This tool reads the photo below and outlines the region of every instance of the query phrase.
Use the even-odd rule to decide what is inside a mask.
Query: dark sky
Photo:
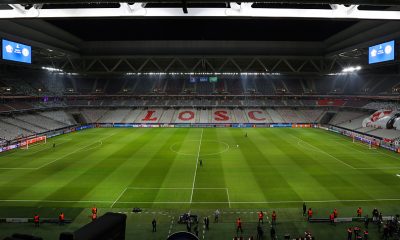
[[[237,40],[241,41],[245,40],[264,41],[321,41],[347,28],[356,23],[356,21],[316,20],[276,19],[229,19],[225,18],[207,19],[171,18],[157,19],[153,18],[139,19],[117,19],[53,19],[47,21],[69,32],[86,41],[112,41],[135,40]]]

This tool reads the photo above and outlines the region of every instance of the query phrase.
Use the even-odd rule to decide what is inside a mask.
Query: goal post
[[[43,144],[47,143],[47,136],[41,136],[33,138],[32,138],[24,140],[25,141],[20,142],[20,148],[23,149],[29,149],[32,145]]]

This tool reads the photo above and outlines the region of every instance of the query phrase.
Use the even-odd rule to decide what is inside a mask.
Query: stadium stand
[[[276,110],[272,109],[267,109],[266,111],[271,118],[272,120],[272,122],[277,123],[283,123],[285,122],[282,117]]]
[[[116,110],[108,111],[97,120],[98,122],[107,123],[119,123],[123,122],[123,119],[128,116],[131,110],[127,109],[118,109]]]
[[[29,115],[24,115],[16,116],[17,119],[27,122],[31,124],[45,129],[50,130],[61,128],[68,126],[67,124],[54,120],[38,114],[27,114]]]
[[[352,120],[363,116],[365,114],[361,112],[351,111],[339,111],[331,120],[329,123],[333,125],[340,125],[340,124],[348,122]]]
[[[378,110],[383,109],[389,109],[393,110],[400,109],[400,104],[395,102],[371,102],[366,104],[361,108],[368,109]]]
[[[13,140],[21,137],[25,137],[29,136],[33,134],[33,132],[29,131],[12,124],[2,121],[0,125],[0,129],[2,138],[8,140]]]
[[[46,117],[62,123],[66,125],[75,125],[76,123],[76,121],[70,115],[63,111],[50,111],[46,112],[40,112],[39,114],[44,116]]]
[[[20,120],[16,118],[10,118],[6,117],[8,118],[1,118],[1,121],[3,121],[9,124],[15,125],[16,126],[29,132],[34,133],[39,133],[47,131],[47,129],[36,126],[24,121]]]
[[[362,128],[362,123],[365,118],[369,116],[369,114],[364,114],[364,115],[354,118],[347,120],[349,121],[338,123],[340,124],[335,124],[341,127],[353,130],[358,130]],[[342,121],[338,119],[337,119],[335,120]],[[349,116],[348,114],[346,117]]]

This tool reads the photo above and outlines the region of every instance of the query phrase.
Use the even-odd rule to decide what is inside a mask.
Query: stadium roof
[[[361,1],[325,1],[321,0],[295,1],[257,1],[257,3],[230,3],[218,1],[210,1],[206,3],[198,1],[149,1],[139,3],[97,0],[95,4],[91,1],[21,0],[4,0],[0,6],[0,37],[28,44],[33,46],[34,63],[38,65],[49,65],[56,67],[74,66],[73,68],[87,69],[97,64],[107,72],[112,72],[118,64],[126,62],[129,70],[139,71],[148,63],[152,63],[154,72],[169,68],[175,64],[179,65],[193,63],[189,70],[193,70],[198,64],[214,66],[216,70],[228,64],[234,65],[233,69],[246,69],[253,63],[267,66],[262,68],[275,69],[279,70],[280,63],[292,70],[297,68],[291,59],[301,59],[298,67],[311,62],[318,70],[331,63],[314,63],[315,59],[322,60],[335,58],[358,63],[366,59],[367,47],[382,42],[400,38],[400,23],[394,19],[400,19],[400,0],[375,1],[371,0]],[[136,66],[131,61],[142,57],[141,63]],[[104,58],[114,58],[115,62],[109,65]],[[210,57],[222,58],[214,64]],[[269,65],[262,58],[272,60]],[[243,56],[250,60],[242,61]],[[340,5],[347,2],[351,5]]]
[[[311,4],[339,4],[376,5],[400,5],[400,2],[397,0],[257,0],[257,2],[278,3],[287,3],[302,4],[306,3]],[[2,2],[5,4],[26,4],[49,3],[95,3],[120,3],[122,0],[98,0],[94,1],[90,0],[3,0]],[[153,3],[181,3],[179,4],[186,3],[202,3],[206,2],[211,3],[222,3],[228,1],[214,0],[205,0],[207,1],[194,0],[176,1],[172,0],[148,0],[140,2]]]
[[[68,1],[44,0],[40,1],[32,0],[5,0],[0,5],[0,18],[52,18],[75,17],[79,18],[84,17],[253,17],[276,18],[323,18],[330,19],[334,18],[343,19],[400,19],[400,13],[398,10],[399,0],[389,0],[379,1],[375,0],[355,1],[344,0],[328,1],[321,0],[317,1],[310,0],[302,2],[298,1],[246,2],[239,3],[235,2],[225,2],[217,1],[205,2],[186,1],[188,0],[165,2],[158,1],[152,2],[121,2],[109,0],[93,2],[81,0],[75,1]]]

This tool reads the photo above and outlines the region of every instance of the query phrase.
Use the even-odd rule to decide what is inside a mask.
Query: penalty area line
[[[356,169],[355,167],[349,164],[348,164],[337,158],[325,151],[301,139],[294,135],[291,135],[296,139],[301,141],[320,152],[327,155],[346,166],[352,169]]]
[[[115,207],[114,206],[123,195],[127,190],[129,188],[125,188],[120,194],[114,202],[112,203],[111,208]]]

